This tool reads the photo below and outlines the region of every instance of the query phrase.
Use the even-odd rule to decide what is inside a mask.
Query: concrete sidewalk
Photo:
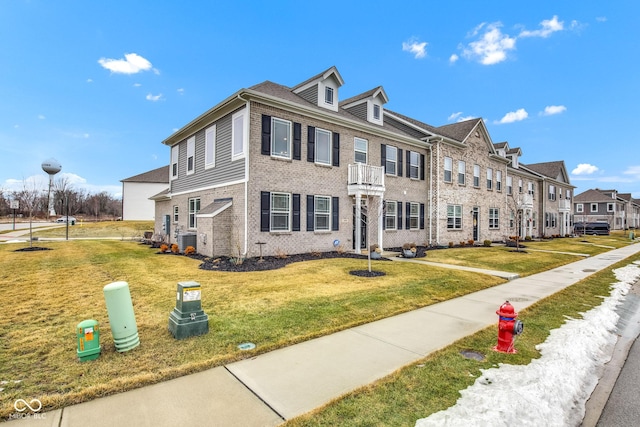
[[[19,426],[72,426],[85,425],[102,426],[125,425],[152,426],[177,425],[244,426],[273,426],[314,409],[348,392],[371,383],[450,344],[497,322],[495,311],[506,300],[510,300],[518,311],[640,251],[640,244],[634,244],[535,275],[517,279],[489,289],[274,351],[235,363],[135,390],[68,407],[16,422]]]

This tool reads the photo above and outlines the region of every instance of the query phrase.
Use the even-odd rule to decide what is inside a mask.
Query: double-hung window
[[[592,213],[597,212],[598,212],[598,204],[596,203],[591,203],[590,206],[590,210]]]
[[[171,179],[174,179],[178,177],[178,172],[179,150],[179,145],[175,145],[171,147]]]
[[[332,151],[331,136],[331,132],[323,129],[315,128],[315,162],[319,164],[331,165],[331,155]]]
[[[397,230],[397,201],[385,201],[385,230]]]
[[[448,157],[444,157],[444,182],[452,182],[452,158]]]
[[[555,201],[556,199],[556,187],[553,185],[549,185],[548,199],[551,201]]]
[[[513,180],[511,176],[507,176],[507,193],[508,195],[512,195],[513,193]]]
[[[418,230],[420,227],[420,204],[418,203],[411,202],[410,205],[410,218],[409,222],[411,231],[412,230]]]
[[[481,187],[480,186],[480,166],[476,164],[473,169],[473,186],[477,188]]]
[[[397,175],[396,169],[397,165],[397,148],[392,146],[386,145],[386,153],[385,170],[386,174],[391,175]]]
[[[176,205],[174,205],[173,208],[173,222],[176,223],[178,222],[179,218],[179,207]]]
[[[331,197],[325,196],[314,196],[314,231],[327,231],[331,230]]]
[[[462,205],[447,205],[447,229],[462,229]]]
[[[419,153],[411,151],[410,152],[409,158],[410,162],[409,168],[410,172],[410,178],[413,179],[419,179],[420,175],[420,157]]]
[[[291,193],[284,193],[272,192],[271,195],[270,218],[270,231],[278,232],[287,231],[291,231]]]
[[[576,203],[576,212],[579,213],[583,213],[584,211],[584,205],[582,203],[578,203],[577,205]]]
[[[497,208],[489,208],[489,229],[498,229],[499,227],[499,209]]]
[[[458,184],[461,185],[465,185],[466,181],[466,163],[463,161],[458,161]]]
[[[380,120],[380,105],[376,104],[374,104],[373,107],[373,116],[374,120]]]
[[[214,125],[205,130],[205,169],[207,169],[215,166],[215,152],[216,130],[216,125]]]
[[[200,209],[200,198],[190,198],[188,201],[188,229],[195,229],[197,226],[197,218],[196,216]]]
[[[334,101],[334,89],[331,87],[327,86],[326,88],[325,86],[325,103],[331,105],[333,105]]]
[[[291,130],[292,126],[290,121],[284,120],[278,118],[272,117],[271,147],[271,156],[280,158],[291,159],[292,151],[292,141]]]
[[[356,163],[360,163],[367,164],[368,156],[368,140],[356,137],[354,139],[354,157]]]
[[[486,182],[487,190],[492,190],[493,188],[493,172],[492,168],[487,168],[486,178]]]
[[[194,173],[195,169],[194,160],[195,162],[195,136],[193,136],[187,139],[187,163],[186,174],[189,175]]]
[[[502,171],[498,170],[497,172],[496,170],[496,190],[499,192],[503,191],[502,190]]]
[[[528,195],[529,193],[532,197],[533,199],[535,196],[535,191],[534,184],[532,182],[528,182]]]
[[[244,157],[247,143],[247,133],[245,128],[247,119],[246,118],[246,109],[244,109],[232,115],[232,161]]]
[[[608,203],[607,206],[607,212],[614,212],[614,203]]]

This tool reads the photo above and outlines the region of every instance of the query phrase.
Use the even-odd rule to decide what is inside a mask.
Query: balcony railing
[[[348,171],[348,185],[367,185],[384,187],[384,168],[381,166],[375,166],[359,163],[354,164],[350,164]]]
[[[559,200],[559,211],[562,212],[570,212],[571,210],[571,204],[570,200],[564,199],[563,200]]]
[[[522,194],[518,196],[517,202],[519,206],[519,209],[532,209],[533,207],[533,195],[529,194]]]

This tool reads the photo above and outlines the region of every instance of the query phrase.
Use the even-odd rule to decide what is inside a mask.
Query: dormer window
[[[380,107],[378,104],[374,104],[373,107],[373,116],[374,120],[380,120]]]
[[[331,87],[327,87],[329,86],[325,87],[325,103],[331,105],[335,104],[334,103],[334,89]]]

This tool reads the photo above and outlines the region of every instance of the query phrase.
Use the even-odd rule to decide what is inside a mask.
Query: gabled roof
[[[329,76],[334,75],[340,87],[345,83],[342,77],[335,66],[333,66],[318,74],[291,88],[291,91],[295,93],[297,91],[313,83],[321,81],[326,80]]]
[[[481,123],[483,123],[482,118],[477,118],[446,125],[436,128],[436,133],[445,136],[449,137],[460,142],[464,142],[472,133],[475,128]],[[488,133],[485,128],[485,133],[488,137]],[[493,149],[493,144],[489,141],[491,144]]]
[[[148,198],[148,199],[158,201],[166,200],[170,200],[169,193],[169,188],[167,188],[156,194]]]
[[[551,162],[547,162],[532,164],[521,165],[528,169],[541,175],[564,183],[570,184],[564,161],[553,161]]]
[[[611,197],[604,194],[600,191],[596,189],[589,189],[584,192],[574,196],[574,202],[592,202],[596,203],[603,202],[612,202],[613,200]]]
[[[377,87],[363,93],[352,97],[340,102],[339,105],[343,108],[347,108],[351,105],[357,104],[366,100],[370,98],[375,98],[378,96],[382,97],[384,103],[388,102],[388,97],[382,86]]]
[[[127,182],[150,183],[169,183],[169,165],[168,165],[137,175],[121,180],[121,182]]]
[[[495,143],[493,144],[496,149],[503,149],[508,150],[508,142],[503,142]]]

